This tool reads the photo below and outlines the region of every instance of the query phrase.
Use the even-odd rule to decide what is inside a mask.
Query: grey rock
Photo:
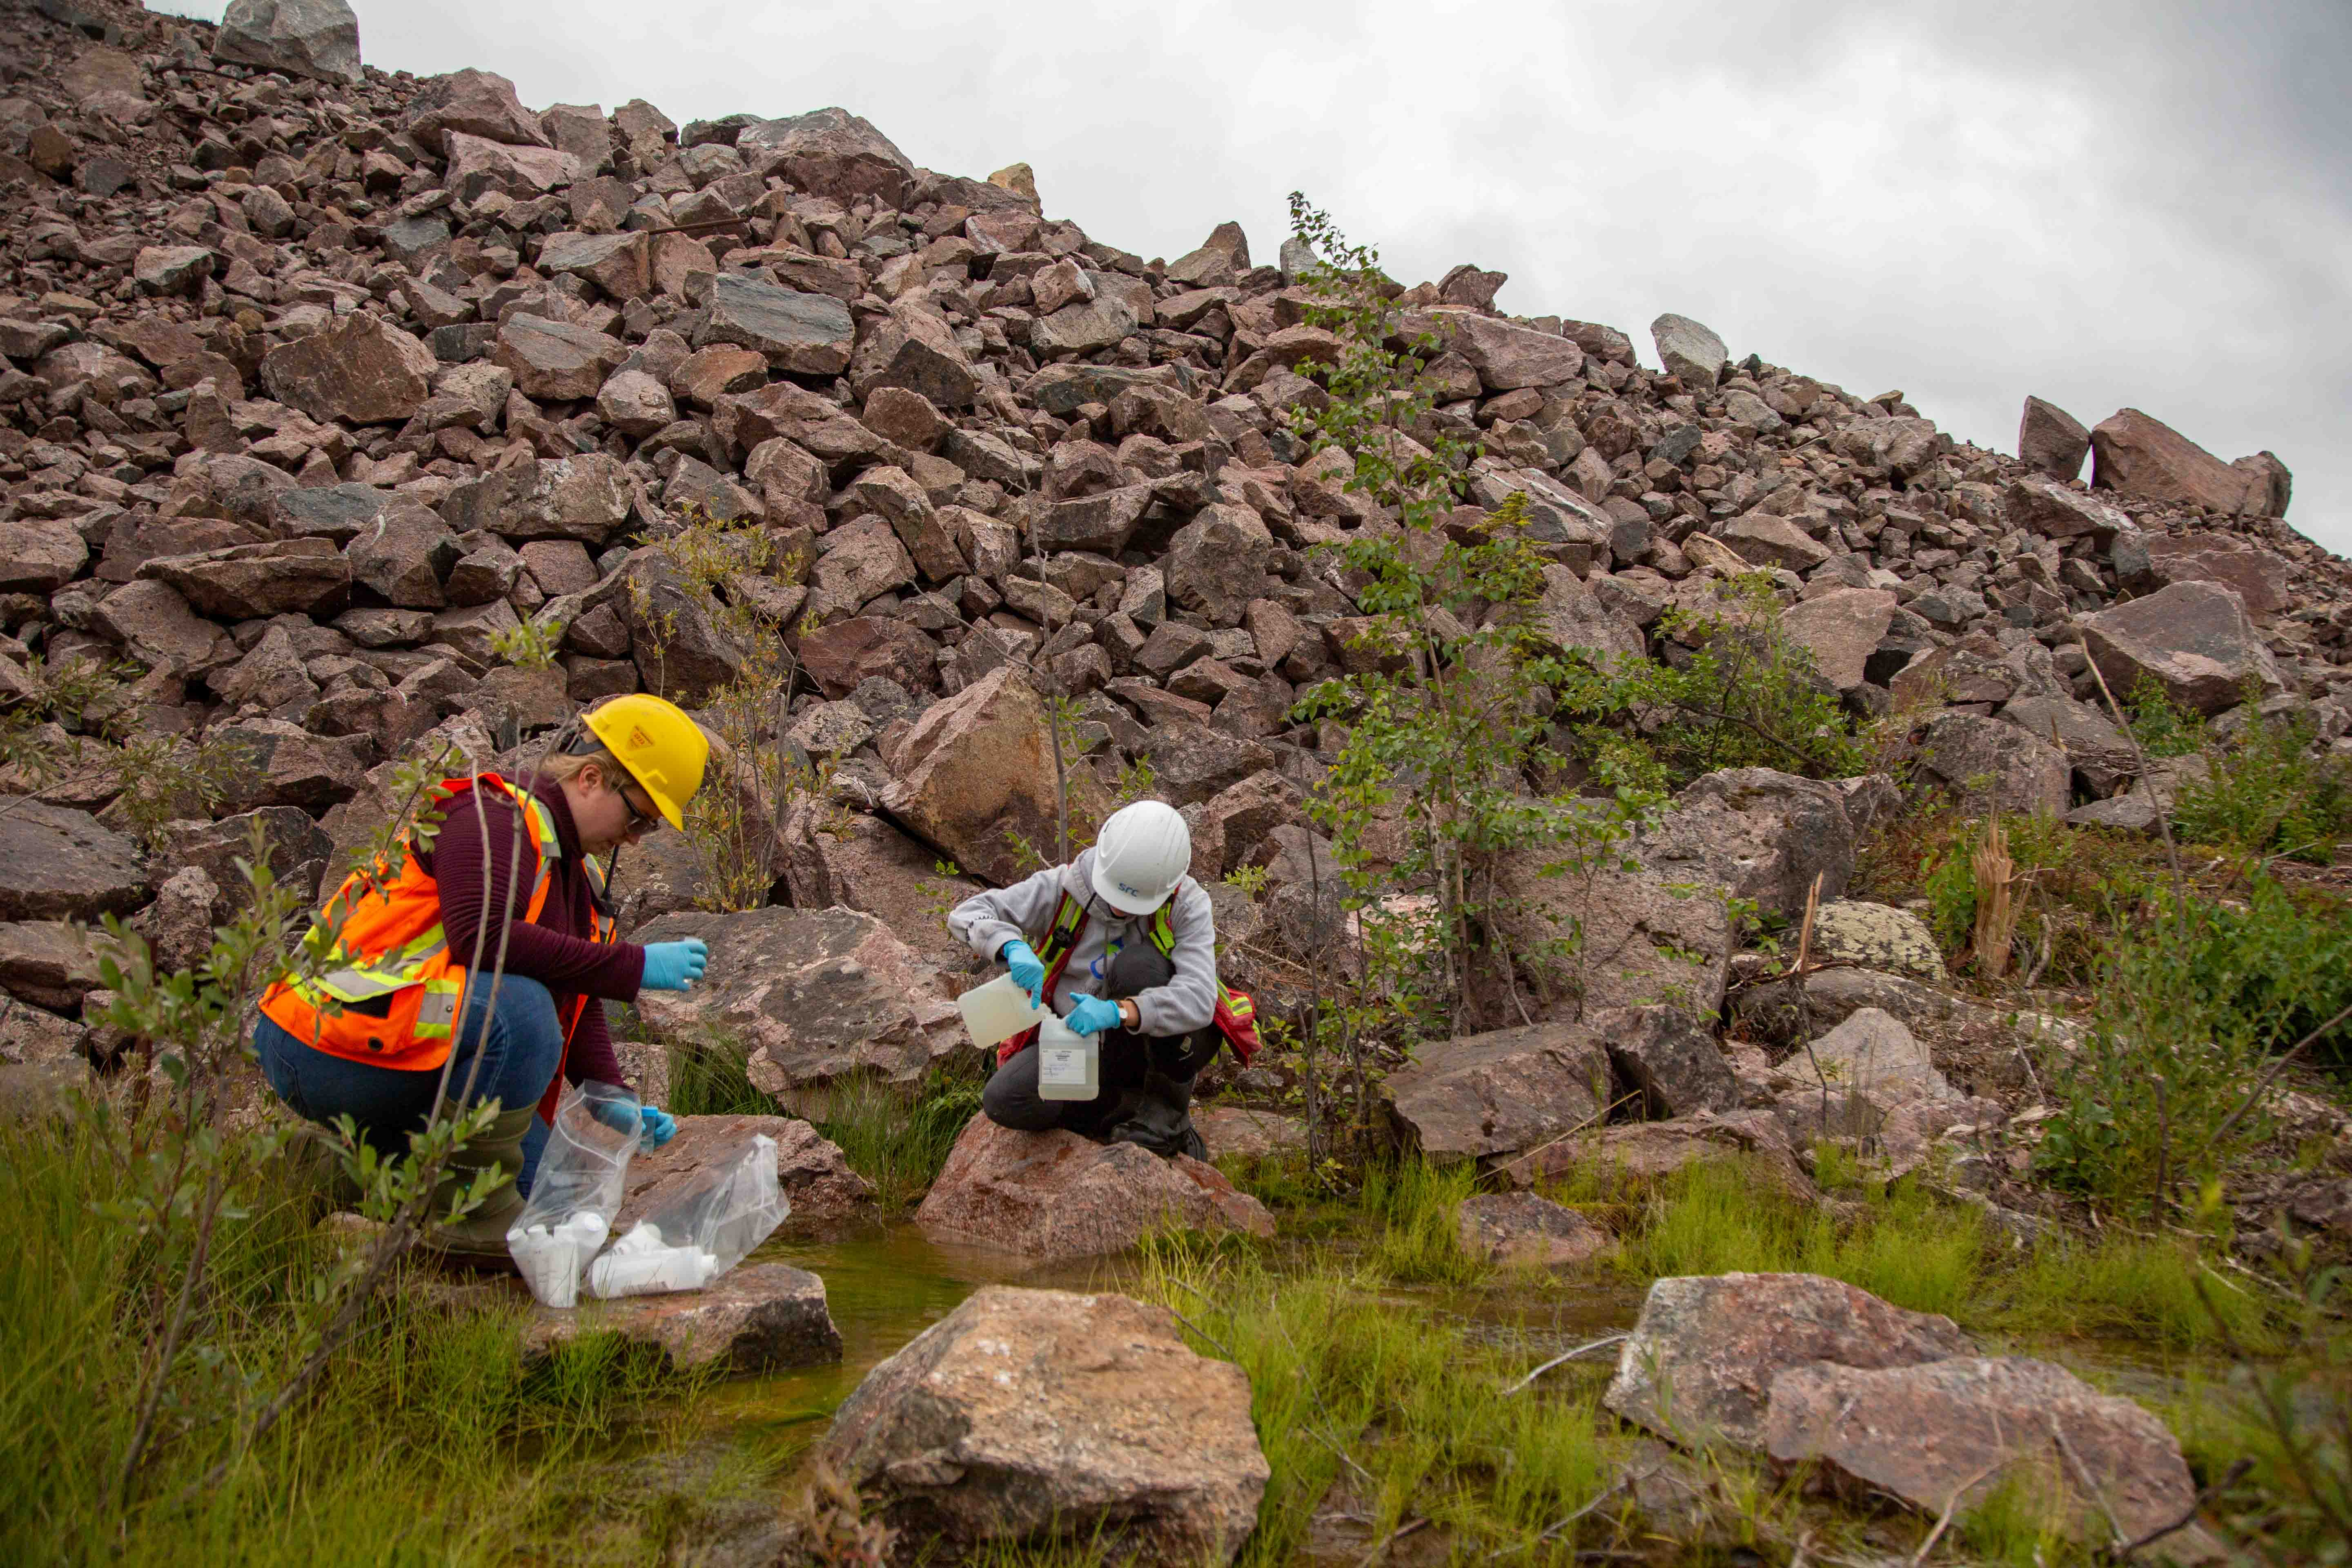
[[[2268,696],[2285,689],[2280,668],[2236,591],[2214,583],[2195,581],[2172,584],[2158,592],[2081,618],[2079,622],[2090,656],[2119,700],[2127,697],[2143,675],[2156,680],[2172,701],[2210,716],[2237,704],[2249,682]]]
[[[849,368],[856,338],[855,323],[846,306],[828,295],[795,292],[740,273],[721,273],[714,280],[707,317],[692,341],[698,350],[712,343],[734,343],[761,353],[773,369],[798,374],[835,375]]]
[[[213,57],[216,59],[319,80],[354,84],[362,79],[358,20],[346,0],[231,0],[214,39]]]
[[[1978,714],[1948,711],[1929,721],[1918,749],[1921,772],[1952,791],[1965,815],[1982,816],[2000,812],[2062,816],[2069,807],[2070,764],[2064,753],[2022,728]]]
[[[1683,1011],[1664,1005],[1602,1010],[1587,1014],[1587,1025],[1606,1042],[1608,1058],[1629,1092],[1638,1095],[1648,1117],[1662,1120],[1738,1108],[1742,1101],[1738,1082],[1711,1030]]]
[[[127,914],[148,900],[151,886],[134,841],[102,826],[88,813],[26,798],[0,816],[0,919],[14,921],[94,921],[105,914]]]
[[[1824,902],[1817,909],[1811,950],[1821,957],[1859,965],[1866,969],[1905,974],[1934,985],[1948,983],[1948,973],[1942,955],[1927,924],[1910,911],[1864,900],[1840,900]]]
[[[1412,1064],[1391,1073],[1385,1083],[1391,1118],[1407,1146],[1437,1162],[1487,1161],[1519,1153],[1595,1120],[1610,1098],[1608,1058],[1599,1033],[1564,1022],[1508,1029],[1424,1045]]]
[[[1688,386],[1703,390],[1715,386],[1728,360],[1727,350],[1718,335],[1704,325],[1685,317],[1670,313],[1659,315],[1651,325],[1653,339],[1664,368]]]

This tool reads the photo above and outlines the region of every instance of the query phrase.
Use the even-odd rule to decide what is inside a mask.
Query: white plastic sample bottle
[[[1100,1036],[1081,1036],[1069,1029],[1062,1018],[1047,1011],[1039,1027],[1038,1095],[1045,1100],[1092,1100],[1099,1095]]]

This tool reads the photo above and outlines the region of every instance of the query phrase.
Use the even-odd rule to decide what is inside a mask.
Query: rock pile
[[[646,688],[698,705],[744,663],[719,605],[655,549],[685,508],[766,529],[773,564],[717,587],[783,625],[804,678],[789,739],[835,765],[830,800],[780,826],[774,874],[810,931],[771,933],[841,1007],[795,1016],[789,989],[736,995],[735,1027],[768,1089],[791,1097],[846,1069],[908,1078],[940,1048],[924,983],[890,1002],[823,908],[843,903],[898,928],[908,973],[952,956],[916,931],[949,885],[936,859],[1000,880],[1050,819],[1041,688],[1079,703],[1082,793],[1140,758],[1192,821],[1201,878],[1263,868],[1270,939],[1320,927],[1296,805],[1334,737],[1289,715],[1305,685],[1349,666],[1362,610],[1328,545],[1379,520],[1286,422],[1324,395],[1301,371],[1335,349],[1306,319],[1297,248],[1264,266],[1234,224],[1176,259],[1139,258],[1047,216],[1025,168],[979,180],[916,168],[878,128],[839,108],[677,124],[652,105],[524,107],[506,79],[473,69],[424,81],[367,68],[341,0],[238,0],[222,28],[79,0],[0,16],[0,688],[23,691],[74,657],[129,663],[135,731],[232,746],[241,761],[216,824],[192,814],[166,840],[231,845],[264,813],[290,874],[327,862],[281,816],[352,843],[394,753],[440,725],[510,746],[588,699]],[[1465,266],[1395,296],[1401,333],[1435,332],[1441,402],[1414,436],[1477,438],[1465,525],[1519,493],[1552,565],[1542,614],[1573,645],[1648,652],[1669,607],[1706,605],[1727,574],[1769,571],[1825,678],[1860,711],[1912,706],[1922,766],[1972,800],[2147,817],[2095,690],[2147,677],[2208,712],[2255,685],[2336,739],[2352,727],[2352,577],[2284,523],[2290,477],[2268,453],[2225,463],[2134,409],[2091,427],[2029,399],[2016,458],[1953,442],[1894,391],[1862,396],[1733,351],[1704,325],[1670,314],[1652,324],[1654,368],[1612,327],[1495,309],[1502,275]],[[1875,798],[1754,769],[1702,781],[1586,911],[1591,1006],[1719,1005],[1731,946],[1718,898],[1657,896],[1691,883],[1790,914],[1817,871],[1833,899]],[[226,858],[184,887],[119,834],[104,782],[0,821],[0,913],[28,921],[138,910],[170,880],[192,931],[225,907]],[[1664,1033],[1607,1053],[1654,1115],[1730,1114]],[[688,905],[699,873],[673,848],[649,850],[624,889],[633,920]],[[561,646],[551,671],[506,666],[493,641],[535,617]]]

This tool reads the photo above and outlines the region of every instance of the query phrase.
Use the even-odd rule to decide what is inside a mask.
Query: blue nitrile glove
[[[643,1139],[649,1127],[646,1118],[648,1108],[641,1107],[635,1100],[615,1098],[594,1098],[588,1101],[590,1113],[595,1121],[613,1131],[625,1135],[634,1132]]]
[[[1121,1026],[1123,1023],[1122,1011],[1118,1002],[1080,994],[1064,1022],[1073,1033],[1083,1036],[1096,1034]]]
[[[640,1140],[642,1147],[648,1150],[660,1148],[674,1137],[677,1130],[676,1120],[659,1107],[648,1104],[640,1107]]]
[[[690,938],[650,944],[646,947],[641,988],[658,991],[686,991],[703,974],[708,962],[708,947],[701,939]]]
[[[1015,939],[1005,943],[1000,953],[1014,983],[1029,993],[1033,1006],[1042,1006],[1045,972],[1042,961],[1024,941]]]

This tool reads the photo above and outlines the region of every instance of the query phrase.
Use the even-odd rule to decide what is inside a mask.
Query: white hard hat
[[[1149,914],[1165,902],[1189,868],[1191,851],[1189,829],[1179,811],[1163,802],[1147,799],[1131,804],[1113,813],[1104,823],[1095,846],[1091,874],[1095,892],[1124,914]]]

